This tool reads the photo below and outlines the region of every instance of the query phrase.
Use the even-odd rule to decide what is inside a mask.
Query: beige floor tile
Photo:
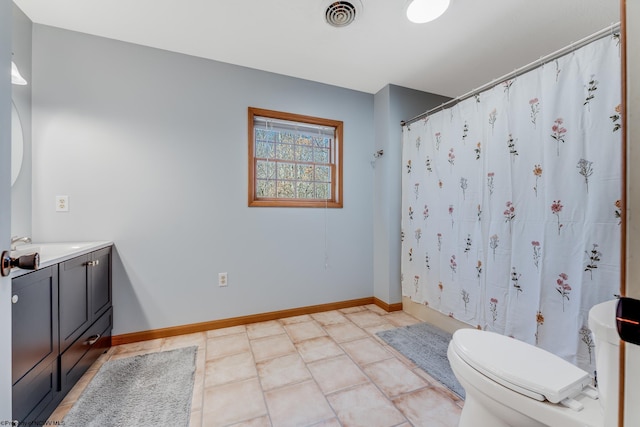
[[[273,427],[293,427],[308,426],[323,420],[335,417],[335,415],[324,396],[314,381],[305,382],[283,387],[265,392],[265,398]]]
[[[374,304],[368,304],[370,305],[365,305],[364,307],[371,311],[372,311],[380,315],[386,315],[390,313],[388,312],[382,308]]]
[[[255,361],[258,362],[285,355],[295,353],[296,349],[287,334],[278,335],[252,340],[251,341],[251,347],[253,351]]]
[[[333,337],[335,341],[340,342],[344,342],[367,337],[368,335],[365,331],[360,328],[352,323],[342,323],[344,324],[329,325],[325,326],[325,330]]]
[[[365,338],[344,343],[341,345],[343,348],[352,359],[361,366],[393,357],[394,356],[373,338]]]
[[[256,339],[285,333],[285,332],[281,323],[275,320],[271,321],[262,322],[246,325],[247,333],[250,339]]]
[[[206,365],[205,386],[206,388],[236,381],[243,380],[258,376],[252,353],[248,351],[207,361]]]
[[[137,342],[115,346],[112,354],[115,355],[125,353],[130,353],[144,351],[144,352],[159,351],[163,343],[164,339],[160,338],[151,340]]]
[[[311,316],[309,315],[301,315],[299,316],[295,316],[279,319],[280,323],[284,325],[294,324],[295,323],[308,322],[312,320]]]
[[[420,320],[406,313],[401,311],[397,311],[389,314],[386,316],[386,320],[393,324],[397,326],[408,326],[422,322]]]
[[[246,380],[205,389],[203,421],[203,426],[222,426],[253,419],[262,416],[267,415],[267,412],[258,378]]]
[[[358,306],[354,307],[350,307],[338,310],[341,312],[346,314],[349,313],[353,313],[362,311],[367,310],[366,307],[362,306]]]
[[[269,390],[287,385],[304,381],[311,379],[311,374],[298,353],[267,360],[257,364],[257,370],[259,375],[263,390]]]
[[[368,384],[360,386],[326,396],[335,411],[343,427],[388,427],[397,425],[407,420],[400,411],[394,407],[392,403],[372,384]]]
[[[264,416],[262,417],[256,418],[238,423],[234,424],[228,427],[270,427],[272,426],[270,420],[268,416]]]
[[[164,339],[161,347],[161,351],[166,351],[180,348],[194,346],[199,347],[205,347],[207,339],[205,331],[200,333],[196,333],[184,335],[180,335],[166,338]]]
[[[396,359],[392,358],[383,361],[370,364],[364,367],[364,371],[389,398],[417,390],[421,388],[427,387],[429,383],[416,374],[405,365]]]
[[[392,354],[393,354],[396,359],[397,359],[409,368],[413,370],[419,367],[416,364],[401,353],[391,346],[390,346],[385,343],[383,347]]]
[[[298,351],[305,362],[308,363],[327,358],[341,355],[345,353],[335,342],[332,338],[325,336],[308,340],[296,344],[297,351]]]
[[[428,388],[395,398],[392,402],[398,407],[415,427],[457,427],[460,418],[461,408],[451,401],[450,399],[433,388]]]
[[[192,410],[189,423],[189,427],[201,427],[202,425],[202,412],[201,410],[197,411]]]
[[[250,351],[249,341],[245,333],[215,337],[207,339],[206,359],[209,360],[239,353]]]
[[[238,326],[216,329],[207,331],[206,334],[207,338],[219,337],[220,336],[237,334],[246,332],[246,325],[238,325]]]
[[[345,315],[336,310],[331,311],[326,311],[319,313],[315,313],[311,315],[315,321],[319,323],[323,326],[330,325],[335,325],[339,323],[345,323],[350,321],[345,316]]]
[[[326,394],[332,393],[340,390],[369,382],[368,378],[361,370],[347,355],[319,361],[309,364],[308,367],[322,391]]]
[[[345,315],[354,323],[358,326],[362,328],[388,323],[385,317],[373,312],[369,310],[358,312]]]
[[[316,313],[312,314],[311,317],[322,325],[324,326],[332,324],[344,323],[350,321],[340,312],[335,310],[331,311]]]
[[[296,343],[310,339],[315,338],[322,336],[326,336],[327,334],[316,322],[312,321],[297,323],[287,325],[284,327],[294,343]]]
[[[331,418],[333,419],[323,421],[308,427],[342,427],[342,426],[337,418]]]

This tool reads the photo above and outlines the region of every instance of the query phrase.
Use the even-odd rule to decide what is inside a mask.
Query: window
[[[343,207],[342,194],[342,144],[343,122],[339,121],[248,107],[249,144],[249,206],[304,207],[330,207],[339,208]]]

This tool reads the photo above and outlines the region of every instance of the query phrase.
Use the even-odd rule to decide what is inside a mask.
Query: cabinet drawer
[[[56,394],[57,360],[48,365],[31,371],[26,375],[12,387],[12,418],[21,422],[26,422],[37,421],[40,414],[47,405],[52,402]]]
[[[60,357],[60,369],[61,389],[63,393],[68,392],[72,387],[103,352],[111,346],[111,333],[113,322],[112,315],[113,311],[111,308],[86,330]]]

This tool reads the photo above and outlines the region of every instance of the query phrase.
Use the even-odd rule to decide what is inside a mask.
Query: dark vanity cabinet
[[[111,331],[113,323],[111,289],[111,247],[106,247],[12,279],[13,302],[12,311],[12,331],[13,419],[22,422],[45,422],[57,405],[97,358],[111,346]]]
[[[59,321],[61,362],[60,367],[61,390],[66,393],[104,350],[110,346],[110,340],[112,324],[111,299],[111,248],[106,248],[64,262],[59,264]]]

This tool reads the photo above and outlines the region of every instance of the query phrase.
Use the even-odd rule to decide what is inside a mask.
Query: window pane
[[[325,182],[330,182],[330,167],[328,166],[316,166],[315,171],[315,179],[316,181]]]
[[[297,165],[297,179],[303,181],[313,181],[313,166],[307,165]]]
[[[277,170],[277,176],[279,180],[295,180],[295,164],[289,163],[278,163]]]
[[[316,148],[315,152],[314,161],[317,163],[329,163],[329,150],[327,149],[320,149]]]
[[[310,136],[306,135],[299,135],[297,140],[296,143],[297,145],[310,146],[311,146],[312,142],[312,138]]]
[[[330,139],[325,137],[315,137],[313,140],[313,144],[318,147],[327,148],[331,147],[330,146]]]
[[[258,179],[275,179],[276,162],[260,161],[260,159],[257,163],[257,168],[256,175]]]
[[[298,182],[297,185],[297,197],[300,198],[307,199],[311,199],[315,198],[314,190],[314,186],[312,182]]]
[[[313,149],[312,147],[302,146],[297,146],[295,150],[296,154],[296,160],[298,160],[304,162],[313,162]]]
[[[277,146],[276,155],[278,159],[285,160],[294,160],[294,147],[293,145],[283,144],[278,144]]]
[[[278,181],[277,184],[277,197],[280,198],[295,198],[294,187],[293,182],[289,181]]]
[[[275,185],[275,181],[257,180],[257,190],[256,188],[257,197],[275,198],[276,196]]]
[[[255,129],[255,135],[256,141],[272,141],[270,142],[276,141],[276,139],[278,132],[272,130],[260,129]]]
[[[327,182],[327,184],[316,183],[316,198],[321,199],[330,199],[330,186]]]
[[[280,132],[278,135],[279,139],[278,137],[279,142],[289,144],[294,144],[296,139],[294,133],[286,132]]]
[[[274,143],[272,143],[261,141],[257,141],[255,151],[255,157],[260,158],[267,158],[271,159],[274,158],[275,150]]]

